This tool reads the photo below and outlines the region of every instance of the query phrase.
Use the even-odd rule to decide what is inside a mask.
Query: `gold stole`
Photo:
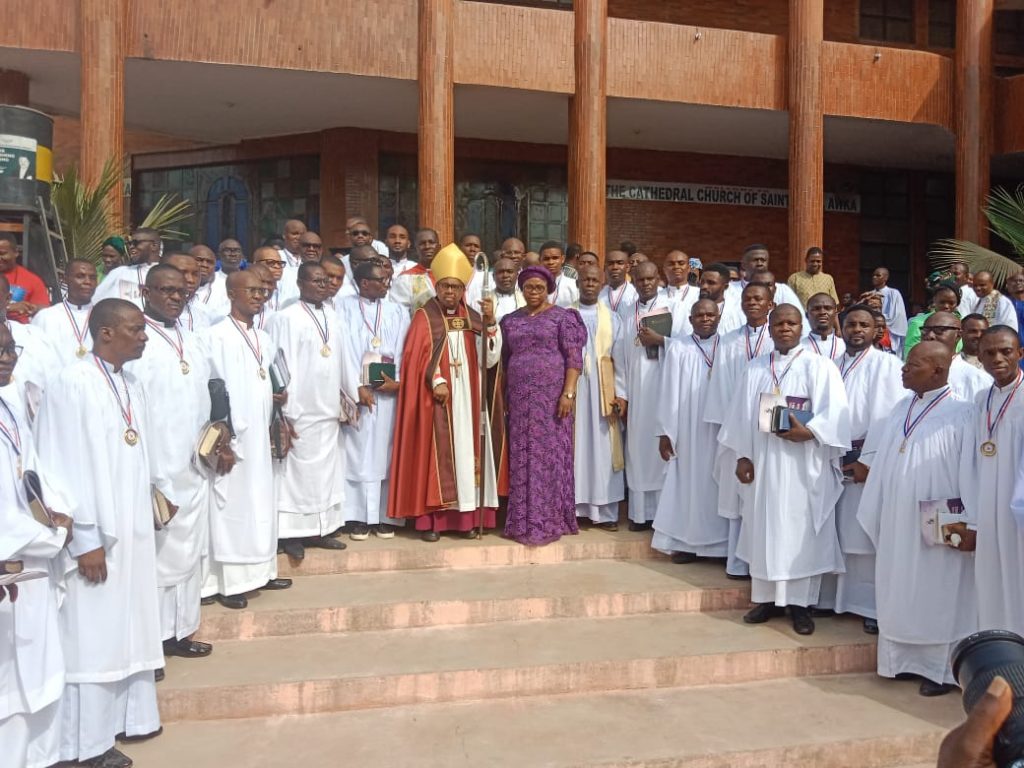
[[[594,342],[597,365],[600,399],[601,415],[608,420],[612,459],[612,469],[617,472],[624,469],[624,459],[620,420],[612,408],[615,398],[615,374],[611,351],[613,340],[613,327],[610,309],[602,303],[597,302],[597,324]]]

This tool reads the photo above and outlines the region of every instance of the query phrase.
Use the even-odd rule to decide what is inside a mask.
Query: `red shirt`
[[[15,265],[11,271],[2,274],[10,282],[11,292],[11,302],[24,301],[40,307],[50,307],[50,298],[48,290],[42,280],[34,273],[19,265]],[[27,323],[31,319],[29,315],[22,313],[9,313],[9,319],[22,323]],[[24,296],[17,298],[17,294],[24,291]]]

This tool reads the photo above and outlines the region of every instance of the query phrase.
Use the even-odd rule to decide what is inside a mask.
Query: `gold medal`
[[[86,347],[80,345],[76,351],[76,357],[80,358],[84,358],[87,353]]]
[[[326,358],[331,355],[331,349],[329,345],[324,344],[320,351],[321,356]]]
[[[375,348],[379,348],[381,344],[381,340],[379,337],[375,336],[371,339],[371,345]]]
[[[133,428],[129,427],[124,433],[124,439],[126,443],[130,446],[134,446],[138,444],[139,440],[139,435],[137,431]]]
[[[997,453],[997,446],[993,441],[989,440],[982,443],[980,447],[980,453],[986,457],[994,457]]]
[[[182,359],[179,364],[180,365],[180,369],[183,375],[189,374],[190,368],[189,364],[186,360]]]
[[[260,378],[265,380],[267,376],[267,374],[265,368],[261,367],[258,370],[258,374]]]

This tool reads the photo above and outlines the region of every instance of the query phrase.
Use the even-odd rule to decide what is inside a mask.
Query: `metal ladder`
[[[24,267],[35,273],[43,280],[51,294],[51,301],[58,302],[63,298],[63,283],[62,278],[68,259],[62,225],[51,203],[48,207],[42,197],[37,196],[35,205],[22,205],[16,204],[0,205],[0,219],[9,219],[20,218],[22,226],[22,243],[21,254]]]

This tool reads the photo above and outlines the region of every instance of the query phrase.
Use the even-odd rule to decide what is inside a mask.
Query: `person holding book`
[[[812,354],[800,346],[801,312],[796,306],[785,304],[775,307],[769,318],[769,330],[775,347],[772,353],[754,359],[748,366],[738,386],[731,412],[727,416],[718,439],[737,456],[735,472],[746,497],[737,555],[749,564],[752,579],[751,598],[756,605],[743,618],[749,624],[764,623],[789,607],[794,631],[805,636],[815,631],[809,608],[817,603],[823,574],[844,570],[835,524],[834,508],[842,489],[838,461],[850,448],[849,404],[838,369],[828,358]]]
[[[508,416],[509,455],[509,496],[505,536],[531,546],[547,544],[565,535],[578,533],[575,502],[573,436],[578,379],[583,366],[582,351],[587,342],[587,329],[577,312],[552,303],[557,293],[555,276],[544,266],[530,266],[520,272],[517,281],[527,304],[501,321]]]
[[[210,535],[209,570],[202,591],[202,597],[213,597],[225,607],[239,610],[248,606],[246,592],[262,589],[284,589],[291,586],[291,580],[277,577],[278,518],[275,493],[275,475],[269,437],[275,400],[280,404],[288,398],[273,393],[270,368],[277,351],[268,333],[256,327],[254,320],[261,312],[268,293],[262,276],[251,268],[230,274],[225,288],[233,306],[229,318],[205,331],[204,340],[208,347],[213,375],[223,380],[230,400],[234,435],[231,446],[239,461],[230,474],[216,483],[214,504],[210,511]]]
[[[387,300],[386,268],[375,261],[357,265],[353,278],[359,294],[338,299],[336,318],[338,335],[341,340],[343,398],[357,414],[343,425],[345,515],[352,540],[366,540],[372,531],[379,538],[393,538],[395,525],[403,525],[404,520],[389,517],[387,504],[396,415],[403,347],[410,323],[409,313],[400,305]]]
[[[951,691],[955,682],[949,662],[954,644],[978,629],[973,558],[966,553],[974,548],[974,533],[961,524],[959,533],[948,528],[957,521],[968,522],[963,510],[960,474],[963,451],[974,449],[964,444],[975,406],[960,399],[947,383],[951,361],[950,347],[940,342],[924,340],[912,349],[902,370],[903,387],[911,392],[894,404],[888,416],[870,428],[854,473],[867,479],[856,517],[876,549],[877,612],[879,629],[877,670],[880,677],[919,676],[921,696],[937,696]]]
[[[344,525],[344,446],[340,444],[339,399],[346,356],[343,351],[347,329],[339,328],[334,311],[325,302],[328,286],[326,271],[316,262],[304,262],[297,267],[298,301],[287,305],[271,317],[266,328],[272,344],[282,354],[290,375],[290,382],[276,383],[287,387],[288,398],[282,412],[298,436],[284,458],[274,464],[277,489],[278,537],[286,554],[295,560],[303,560],[306,546],[342,551],[346,544],[330,536]]]

